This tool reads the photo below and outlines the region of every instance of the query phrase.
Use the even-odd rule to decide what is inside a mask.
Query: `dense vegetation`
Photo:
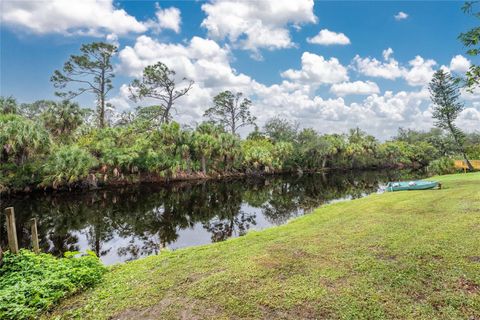
[[[4,191],[11,190],[27,190],[39,187],[49,187],[53,188],[96,185],[107,183],[129,183],[143,180],[156,181],[164,179],[174,179],[252,173],[269,173],[285,171],[313,171],[325,168],[356,169],[383,167],[425,167],[433,160],[443,157],[454,157],[459,151],[452,136],[438,129],[422,132],[401,129],[395,138],[383,143],[357,128],[346,134],[320,134],[312,129],[298,129],[298,125],[283,119],[275,118],[268,121],[262,130],[255,129],[245,140],[226,130],[224,126],[211,122],[200,123],[196,128],[182,127],[176,122],[164,123],[150,113],[155,112],[155,107],[139,108],[131,116],[129,121],[122,120],[103,128],[97,127],[92,119],[92,113],[73,102],[38,101],[32,104],[17,104],[13,98],[2,98],[0,120],[0,143],[3,147],[0,166],[0,189]],[[465,152],[472,158],[478,158],[480,151],[480,133],[465,135]]]
[[[3,263],[0,267],[0,319],[34,319],[42,312],[49,309],[62,298],[80,290],[90,287],[99,282],[104,274],[105,268],[94,254],[90,253],[85,256],[74,258],[75,252],[67,253],[65,258],[58,259],[49,254],[41,254],[37,255],[27,250],[21,250],[19,254],[15,255],[8,252],[3,256]]]

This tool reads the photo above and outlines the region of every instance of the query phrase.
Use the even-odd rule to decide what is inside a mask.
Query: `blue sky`
[[[186,76],[196,81],[196,89],[183,101],[178,102],[178,121],[188,124],[198,121],[214,95],[224,89],[244,92],[254,100],[254,110],[261,124],[270,117],[279,115],[324,132],[340,132],[357,125],[381,138],[390,137],[399,126],[427,129],[432,125],[426,85],[433,70],[443,67],[454,73],[463,73],[471,62],[478,62],[465,54],[465,50],[457,39],[458,34],[476,25],[477,21],[460,10],[462,2],[414,2],[382,1],[362,2],[301,0],[297,1],[171,1],[68,2],[63,0],[22,2],[2,0],[1,26],[0,87],[2,96],[14,95],[21,103],[53,97],[54,90],[49,80],[53,70],[60,68],[70,54],[77,53],[81,44],[93,41],[113,41],[119,45],[119,54],[115,59],[117,75],[111,101],[121,112],[135,105],[128,99],[125,88],[132,79],[140,74],[142,67],[160,60],[176,70],[180,77]],[[465,95],[467,110],[458,121],[467,131],[480,128],[480,95]],[[94,107],[94,97],[85,95],[77,100],[86,107]],[[326,30],[316,43],[306,40],[316,36],[322,30]],[[73,2],[79,5],[70,11]]]

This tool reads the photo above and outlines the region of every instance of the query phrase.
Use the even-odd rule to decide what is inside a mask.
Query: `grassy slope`
[[[243,237],[216,244],[169,252],[115,267],[106,277],[105,281],[95,289],[65,301],[51,317],[77,317],[83,319],[166,319],[293,318],[316,319],[320,318],[365,319],[399,318],[404,319],[480,319],[480,173],[439,177],[445,188],[438,190],[388,193],[322,207],[314,213],[297,219],[286,225],[259,232],[252,232]]]

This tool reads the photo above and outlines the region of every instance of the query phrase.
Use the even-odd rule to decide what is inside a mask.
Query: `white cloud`
[[[365,81],[356,81],[354,82],[346,82],[335,84],[334,83],[330,89],[330,93],[331,92],[338,96],[344,96],[353,94],[362,95],[377,94],[381,92],[378,86],[375,82],[369,81],[363,82]]]
[[[120,71],[136,77],[140,76],[145,66],[161,61],[176,71],[178,79],[186,78],[193,79],[203,86],[209,87],[246,86],[251,82],[250,78],[242,74],[237,74],[230,65],[230,54],[229,49],[220,47],[215,41],[205,39],[198,37],[194,37],[189,41],[188,45],[163,43],[159,42],[148,36],[143,35],[138,37],[133,47],[127,46],[119,52],[120,66]]]
[[[456,56],[452,58],[450,64],[449,69],[454,72],[464,73],[468,71],[470,67],[471,63],[470,60],[467,59],[461,55],[456,55]]]
[[[350,39],[343,33],[338,33],[331,31],[327,29],[322,29],[317,35],[312,38],[307,38],[307,42],[314,44],[327,45],[346,45],[350,44]]]
[[[429,59],[426,60],[420,56],[416,56],[413,60],[409,61],[410,69],[404,73],[404,77],[408,84],[412,86],[422,86],[426,85],[430,82],[435,71],[433,68],[436,64],[435,60]]]
[[[321,56],[308,52],[303,52],[301,59],[302,66],[301,70],[288,69],[281,74],[282,77],[287,78],[293,81],[312,85],[331,84],[349,80],[348,75],[347,68],[342,65],[337,58],[332,57],[328,60]]]
[[[189,94],[177,102],[179,113],[176,117],[180,122],[187,123],[201,120],[204,110],[211,105],[212,97],[222,90],[229,90],[243,92],[248,95],[252,92],[253,80],[249,77],[235,71],[230,65],[230,50],[226,47],[220,47],[215,41],[194,37],[186,44],[177,44],[163,43],[147,36],[143,35],[137,38],[134,46],[127,46],[119,52],[120,65],[119,71],[133,77],[139,77],[145,67],[161,61],[176,72],[177,81],[181,84],[184,77],[194,80],[195,84]],[[112,103],[124,109],[133,104],[128,98],[128,90],[121,90],[120,94],[112,99]],[[154,101],[145,101],[145,105]],[[124,84],[123,89],[128,87]]]
[[[477,131],[479,130],[480,116],[480,105],[476,104],[471,107],[465,108],[460,114],[458,118],[457,123],[463,130],[471,132]]]
[[[156,15],[157,21],[149,21],[148,25],[150,26],[158,32],[164,29],[168,29],[172,30],[177,33],[181,32],[180,31],[181,19],[181,13],[179,9],[175,7],[171,7],[169,8],[163,9],[157,4],[156,8],[157,8],[155,15]]]
[[[480,88],[476,87],[472,89],[474,90],[471,92],[464,87],[462,88],[460,88],[461,98],[468,101],[479,101],[480,99]]]
[[[394,135],[399,127],[422,129],[428,129],[433,124],[429,107],[428,91],[424,88],[419,91],[410,92],[402,91],[395,93],[387,90],[383,95],[373,94],[361,101],[348,104],[342,97],[327,99],[313,95],[309,95],[308,90],[291,88],[283,83],[282,84],[269,86],[257,85],[256,92],[258,98],[254,102],[260,111],[259,118],[260,125],[271,116],[278,116],[299,121],[302,127],[311,127],[321,132],[330,133],[335,132],[340,133],[357,126],[380,138],[385,139]]]
[[[327,58],[308,52],[302,54],[300,70],[290,69],[282,73],[283,80],[279,83],[267,85],[258,82],[247,75],[235,71],[231,65],[232,56],[228,46],[221,46],[213,40],[194,37],[184,44],[163,43],[144,35],[137,38],[134,45],[125,47],[119,54],[120,63],[119,70],[129,75],[139,77],[145,66],[161,61],[176,71],[179,82],[184,77],[195,80],[195,86],[187,96],[178,101],[176,105],[179,113],[174,115],[176,120],[184,124],[190,124],[201,121],[204,111],[211,105],[213,97],[220,91],[227,90],[242,92],[253,100],[252,112],[258,117],[258,125],[262,126],[270,117],[277,116],[299,121],[302,127],[311,127],[321,132],[328,133],[336,132],[340,133],[357,126],[382,139],[388,138],[394,135],[399,127],[428,130],[433,124],[429,94],[425,86],[413,91],[387,91],[382,94],[375,83],[367,80],[348,82],[347,69],[335,58]],[[398,66],[401,78],[408,78],[415,85],[422,83],[427,79],[424,75],[429,73],[434,61],[417,57],[405,67]],[[458,125],[468,131],[478,127],[478,117],[480,113],[480,104],[476,105],[476,99],[467,110],[462,113],[458,120]],[[132,107],[132,103],[128,98],[128,86],[123,84],[118,95],[109,101],[122,110]],[[321,97],[315,94],[317,85],[332,83],[331,92],[339,96],[335,98]],[[368,96],[348,104],[342,96],[349,94],[362,94]],[[383,52],[384,60],[381,64],[389,64],[393,59],[393,50],[388,49]],[[147,105],[152,101],[145,101],[141,103]]]
[[[393,49],[389,47],[389,48],[382,51],[382,55],[385,61],[390,61],[390,59],[393,54]]]
[[[429,59],[425,59],[421,56],[417,56],[413,59],[409,61],[408,66],[401,66],[397,60],[393,58],[393,51],[390,47],[382,52],[384,62],[370,57],[363,58],[358,55],[355,56],[351,64],[351,67],[361,74],[372,77],[377,77],[392,80],[399,78],[404,78],[410,86],[423,86],[429,83],[435,70],[433,69],[437,64],[435,60]]]
[[[397,20],[398,21],[407,19],[409,15],[406,13],[401,11],[399,12],[395,15],[394,16],[395,20]]]
[[[396,60],[392,56],[394,51],[390,47],[382,52],[384,61],[380,61],[374,58],[366,57],[368,58],[362,58],[358,55],[355,56],[352,62],[352,65],[355,70],[364,75],[372,77],[378,77],[393,80],[401,77],[403,73],[403,69]]]
[[[125,11],[117,8],[113,5],[112,0],[85,0],[81,1],[59,0],[52,0],[48,1],[1,1],[2,9],[0,15],[0,19],[3,24],[32,32],[38,34],[55,33],[59,33],[67,35],[75,34],[79,35],[102,36],[112,32],[119,35],[126,34],[132,32],[139,33],[147,31],[147,27]]]
[[[202,26],[207,29],[209,36],[215,39],[227,39],[236,47],[252,51],[259,56],[258,49],[266,48],[271,50],[292,47],[293,45],[288,27],[291,25],[298,27],[302,24],[307,23],[316,23],[317,19],[313,12],[313,8],[314,4],[313,0],[298,0],[294,1],[288,0],[241,1],[241,0],[212,0],[214,1],[202,5],[202,10],[206,13],[207,17],[202,21]]]
[[[106,37],[105,38],[107,42],[116,46],[117,47],[119,47],[118,35],[114,33],[113,33],[106,35]]]

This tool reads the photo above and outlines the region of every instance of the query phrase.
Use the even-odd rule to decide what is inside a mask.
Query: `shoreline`
[[[51,194],[58,193],[85,192],[110,188],[131,186],[143,184],[152,184],[167,185],[171,183],[203,181],[218,181],[231,179],[256,178],[289,174],[324,174],[330,172],[340,172],[388,170],[423,170],[418,168],[403,168],[398,166],[396,167],[377,167],[352,169],[336,168],[330,168],[303,170],[297,170],[293,169],[267,172],[263,171],[241,172],[233,172],[221,174],[205,174],[198,172],[187,174],[180,174],[175,177],[166,178],[151,173],[126,175],[122,178],[113,176],[105,181],[96,177],[96,186],[86,179],[68,186],[63,186],[58,188],[48,187],[36,187],[28,186],[22,189],[2,191],[0,188],[0,196],[5,197],[15,197],[37,193]],[[96,172],[90,174],[101,177],[101,173]]]

